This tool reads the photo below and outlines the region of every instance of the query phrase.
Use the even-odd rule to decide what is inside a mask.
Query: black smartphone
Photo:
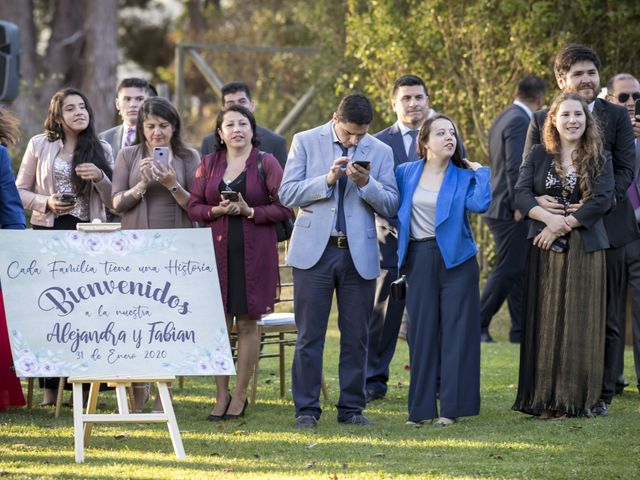
[[[358,160],[353,162],[354,164],[367,168],[370,166],[370,161],[366,160]]]
[[[59,199],[64,202],[71,203],[75,203],[77,199],[76,195],[72,193],[64,192],[63,192],[59,194]]]
[[[640,98],[639,98],[635,100],[635,109],[634,114],[636,118],[636,120],[639,120],[640,114]]]
[[[228,200],[232,202],[237,202],[239,199],[238,193],[234,191],[223,191],[222,190],[221,195],[223,199]]]

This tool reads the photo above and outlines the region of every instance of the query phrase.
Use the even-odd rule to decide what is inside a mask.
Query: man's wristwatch
[[[179,190],[180,186],[181,185],[177,184],[174,186],[169,188],[169,190],[172,194],[177,192]]]

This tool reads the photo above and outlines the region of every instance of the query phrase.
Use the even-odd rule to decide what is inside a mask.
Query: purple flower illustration
[[[132,245],[140,245],[144,240],[144,236],[142,232],[138,231],[129,231],[128,233],[127,231],[127,236]]]
[[[231,371],[232,365],[231,359],[229,357],[218,355],[214,355],[213,365],[216,372],[227,372]]]
[[[209,359],[201,359],[196,362],[196,364],[195,368],[198,374],[203,375],[210,375],[214,374],[214,369]]]
[[[80,232],[73,230],[72,231],[68,231],[65,235],[66,241],[70,244],[75,246],[79,246],[81,244],[82,240],[82,236]]]
[[[103,252],[105,246],[102,240],[99,236],[95,235],[89,235],[82,242],[83,246],[88,253],[92,255],[99,254]]]
[[[36,359],[33,355],[29,353],[18,358],[15,362],[15,367],[18,375],[31,374],[38,372],[39,367]]]
[[[46,361],[45,361],[40,364],[39,369],[39,374],[41,374],[47,376],[57,376],[59,371],[56,364],[52,362]]]
[[[122,255],[126,255],[126,254],[129,249],[129,240],[124,236],[115,236],[111,238],[109,245],[110,249],[115,253]]]

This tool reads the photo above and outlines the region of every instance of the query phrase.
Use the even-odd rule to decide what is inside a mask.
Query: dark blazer
[[[611,153],[615,185],[615,208],[605,215],[604,222],[610,245],[614,247],[620,247],[640,237],[640,231],[637,224],[634,220],[634,211],[626,192],[634,177],[635,163],[635,150],[633,129],[626,108],[607,102],[601,99],[596,99],[593,111],[601,129],[604,149]],[[545,109],[534,113],[533,117],[530,123],[524,150],[525,155],[530,151],[532,146],[541,143],[541,131],[549,109]]]
[[[22,202],[17,189],[9,155],[6,148],[0,145],[0,228],[5,229],[22,229],[26,228],[26,222]]]
[[[580,222],[582,226],[577,229],[581,236],[585,251],[590,252],[609,247],[608,235],[603,222],[603,216],[611,208],[613,201],[615,184],[611,156],[607,154],[607,159],[603,169],[594,186],[592,194],[573,215]],[[546,194],[545,182],[549,169],[553,161],[553,157],[547,153],[542,145],[534,145],[522,164],[518,181],[515,187],[517,208],[525,215],[538,204],[534,197]],[[544,223],[534,220],[529,225],[528,239],[533,238],[545,227]],[[577,185],[571,199],[572,203],[578,203],[582,196],[579,185]]]
[[[111,146],[112,150],[112,155],[115,160],[121,148],[124,130],[123,123],[117,126],[102,132],[98,135],[100,139],[105,140]]]
[[[256,124],[256,130],[257,136],[260,141],[258,148],[262,151],[269,153],[276,157],[282,168],[284,169],[288,153],[285,138],[266,128]],[[203,139],[200,152],[202,157],[206,155],[214,152],[215,133],[212,133]]]
[[[515,208],[515,187],[523,157],[524,146],[530,121],[529,117],[524,109],[518,105],[512,104],[505,109],[494,121],[489,131],[489,157],[492,163],[491,174],[492,202],[484,217],[496,219],[512,220]]]
[[[397,266],[397,218],[388,219],[376,214],[375,220],[378,240],[380,251],[380,264],[382,268],[392,268]],[[397,123],[394,124],[374,135],[374,137],[388,145],[392,148],[394,164],[394,171],[399,165],[408,161],[408,159],[405,149],[403,137]]]

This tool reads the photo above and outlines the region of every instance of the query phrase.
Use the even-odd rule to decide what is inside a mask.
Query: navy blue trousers
[[[475,256],[456,267],[447,270],[435,240],[419,242],[410,242],[404,270],[407,276],[407,289],[406,304],[409,318],[407,336],[409,346],[411,367],[408,404],[409,420],[418,422],[439,417],[436,397],[438,376],[440,380],[440,416],[451,418],[478,415],[480,407],[480,332],[479,309],[479,269]]]
[[[371,314],[376,280],[365,280],[357,272],[348,249],[340,249],[335,246],[328,245],[319,261],[308,270],[293,268],[294,290],[294,311],[298,334],[292,368],[292,393],[297,415],[311,415],[319,419],[321,412],[319,400],[325,338],[334,291],[336,295],[338,310],[338,325],[340,332],[340,349],[339,370],[340,396],[336,405],[339,420],[346,420],[356,414],[360,414],[365,408],[365,386],[369,319]]]

